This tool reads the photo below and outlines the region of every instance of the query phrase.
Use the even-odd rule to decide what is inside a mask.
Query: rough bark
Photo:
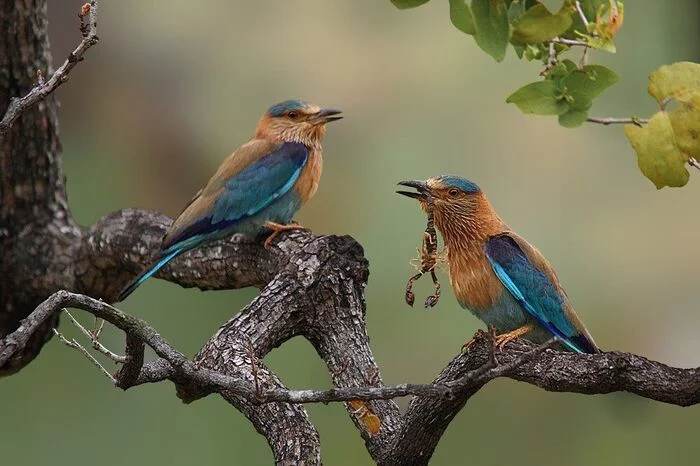
[[[365,319],[364,291],[369,271],[361,246],[350,237],[318,237],[298,231],[281,235],[268,251],[257,241],[238,237],[187,253],[162,269],[157,276],[189,288],[225,289],[255,286],[262,292],[215,333],[193,360],[188,359],[147,324],[106,304],[149,262],[171,220],[157,212],[129,209],[109,214],[87,229],[79,228],[70,215],[65,194],[54,96],[22,111],[0,141],[0,374],[9,376],[31,362],[51,335],[64,306],[86,310],[125,332],[125,356],[115,379],[119,388],[170,380],[175,384],[178,396],[188,403],[216,392],[247,416],[259,432],[267,438],[277,464],[321,464],[320,439],[301,402],[346,401],[346,408],[377,464],[394,465],[427,464],[446,427],[473,394],[493,378],[505,376],[550,390],[593,394],[624,390],[663,402],[686,406],[700,402],[700,370],[677,369],[624,352],[577,356],[519,342],[508,345],[495,364],[492,341],[482,337],[468,354],[459,354],[431,384],[385,387],[370,348]],[[12,99],[28,94],[36,83],[36,69],[50,73],[45,0],[4,0],[0,12],[0,114],[4,114]],[[309,340],[328,367],[335,390],[291,392],[261,361],[270,351],[296,335]],[[391,398],[416,394],[403,416]],[[152,347],[159,359],[144,362],[144,347]],[[368,422],[375,416],[380,425]]]
[[[54,95],[49,97],[24,112],[7,133],[0,137],[0,245],[2,252],[0,263],[0,335],[6,334],[17,327],[21,319],[25,317],[50,294],[63,288],[75,289],[72,267],[66,267],[74,258],[82,234],[68,212],[58,135],[57,102]],[[37,80],[37,70],[47,71],[52,68],[47,29],[46,5],[44,0],[13,1],[3,0],[0,12],[0,114],[4,114],[12,98],[20,97],[30,92]],[[56,323],[55,319],[35,333],[26,348],[0,369],[4,374],[18,370],[34,358],[51,335],[51,329]]]

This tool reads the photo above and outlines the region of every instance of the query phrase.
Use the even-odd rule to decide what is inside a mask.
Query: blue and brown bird
[[[294,215],[316,192],[322,171],[322,141],[327,123],[341,119],[339,110],[321,107],[299,100],[287,100],[271,107],[259,120],[253,138],[226,158],[211,178],[174,221],[165,235],[160,249],[151,265],[131,282],[119,295],[118,302],[124,299],[169,261],[184,252],[239,233],[251,236],[269,235],[265,241],[266,248],[272,239],[283,230],[304,229],[298,223],[291,223]]]
[[[475,183],[457,176],[441,176],[422,181],[401,181],[400,185],[411,187],[417,191],[398,191],[398,193],[419,200],[424,211],[432,202],[435,225],[442,234],[446,248],[451,284],[459,304],[499,333],[496,340],[500,348],[514,339],[522,337],[536,343],[543,343],[555,336],[560,340],[562,349],[580,353],[594,353],[599,351],[593,339],[575,312],[552,267],[537,249],[511,230],[499,217],[482,191]]]

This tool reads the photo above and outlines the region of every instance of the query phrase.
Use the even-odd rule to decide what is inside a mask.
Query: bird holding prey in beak
[[[508,227],[497,214],[481,190],[475,183],[457,176],[440,176],[423,181],[403,181],[398,184],[416,189],[413,191],[398,191],[398,193],[418,200],[424,210],[432,203],[435,225],[442,235],[447,249],[451,285],[460,305],[501,334],[495,338],[500,347],[517,338],[522,337],[536,343],[544,343],[554,336],[558,337],[562,349],[579,353],[595,353],[599,350],[587,329],[579,318],[551,266],[540,252]]]

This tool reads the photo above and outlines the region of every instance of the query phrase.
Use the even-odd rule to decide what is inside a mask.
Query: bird
[[[522,337],[534,343],[544,343],[557,336],[559,349],[577,353],[595,353],[600,351],[586,327],[576,313],[554,270],[542,253],[511,229],[498,215],[478,185],[462,177],[444,175],[424,180],[401,181],[397,184],[416,189],[396,192],[418,200],[425,212],[431,202],[435,225],[442,235],[447,251],[450,282],[459,304],[497,332],[496,342],[501,351],[506,343]]]
[[[123,301],[139,286],[171,260],[184,252],[239,233],[254,237],[266,234],[265,247],[269,247],[273,238],[283,231],[306,228],[292,221],[294,215],[317,191],[323,163],[321,143],[328,123],[342,119],[340,110],[322,107],[296,99],[281,102],[270,107],[259,120],[252,138],[227,157],[209,180],[177,217],[166,232],[159,250],[150,265],[124,288],[116,300]]]

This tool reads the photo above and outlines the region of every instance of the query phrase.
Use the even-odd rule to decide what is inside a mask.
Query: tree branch
[[[24,0],[0,12],[0,22],[8,26],[37,11],[40,27],[14,34],[6,27],[0,59],[11,77],[0,102],[11,102],[0,124],[0,134],[6,134],[0,154],[0,221],[0,242],[6,254],[0,258],[0,274],[11,279],[0,281],[0,370],[12,373],[31,361],[53,330],[64,307],[76,307],[106,321],[125,332],[124,358],[98,344],[98,335],[80,327],[98,350],[122,365],[112,382],[121,389],[168,380],[174,382],[179,397],[187,403],[216,392],[244,414],[268,441],[278,464],[321,464],[319,436],[301,403],[343,401],[375,462],[387,465],[426,464],[449,423],[475,392],[495,377],[508,377],[550,390],[592,394],[624,390],[658,401],[685,406],[700,402],[700,369],[677,369],[624,352],[581,356],[547,349],[553,342],[538,347],[524,342],[510,343],[495,359],[493,341],[481,338],[470,350],[455,357],[431,384],[384,387],[379,369],[373,357],[366,328],[364,291],[369,271],[361,246],[350,237],[318,237],[299,232],[283,234],[268,251],[254,240],[237,237],[186,253],[163,268],[157,276],[190,288],[217,289],[255,286],[263,290],[252,302],[217,331],[194,359],[189,359],[163,339],[152,326],[95,298],[113,299],[123,286],[148,263],[172,220],[155,212],[129,209],[107,215],[87,230],[80,229],[71,217],[66,203],[58,146],[55,102],[35,108],[17,122],[18,116],[59,87],[96,39],[97,2],[85,4],[81,13],[82,42],[48,81],[35,84],[26,69],[50,68],[45,19],[45,1]],[[328,367],[335,389],[320,391],[290,391],[262,362],[269,351],[297,335],[309,340]],[[642,119],[588,118],[590,122],[644,124]],[[407,412],[402,415],[392,397],[414,395]],[[87,349],[74,341],[63,340],[94,360]],[[145,362],[145,347],[153,349],[159,358]]]
[[[83,57],[86,51],[100,40],[97,35],[97,1],[92,1],[83,5],[79,16],[81,23],[80,29],[83,39],[79,44],[69,55],[65,61],[48,80],[44,81],[42,77],[42,71],[38,70],[38,83],[29,93],[20,98],[13,98],[0,123],[0,135],[7,133],[16,119],[27,109],[45,98],[52,93],[61,85],[67,81],[71,71]],[[87,22],[84,21],[87,16]]]
[[[635,117],[624,118],[604,117],[588,117],[586,120],[587,122],[600,124],[605,126],[613,124],[633,124],[637,126],[641,127],[645,124],[647,124],[649,120],[647,119]]]
[[[612,352],[593,355],[581,355],[550,350],[556,338],[538,347],[523,341],[508,344],[503,352],[497,354],[498,364],[492,360],[493,342],[487,338],[478,338],[468,353],[459,354],[431,384],[404,384],[388,387],[382,385],[379,376],[369,377],[361,371],[349,369],[358,363],[357,359],[332,373],[337,388],[322,391],[286,389],[260,360],[271,349],[297,334],[311,322],[321,323],[325,317],[310,312],[302,296],[318,296],[320,284],[311,276],[296,289],[289,273],[293,271],[325,277],[327,264],[337,265],[337,253],[321,256],[312,269],[304,268],[303,256],[330,250],[316,246],[309,251],[305,246],[326,240],[306,236],[301,239],[301,247],[287,268],[253,302],[221,328],[192,362],[164,341],[148,324],[92,298],[63,291],[55,294],[39,306],[17,331],[0,342],[0,357],[9,358],[41,323],[67,306],[83,309],[123,330],[127,336],[126,362],[116,377],[116,385],[122,388],[168,379],[175,383],[180,397],[188,403],[211,393],[219,393],[249,418],[270,443],[278,459],[297,451],[320,459],[318,435],[299,403],[354,401],[369,401],[367,409],[380,420],[379,432],[371,432],[348,404],[349,413],[361,432],[374,459],[380,464],[426,464],[447,426],[472,395],[489,381],[501,376],[532,384],[546,390],[593,394],[627,391],[649,399],[682,406],[700,404],[700,369],[679,369],[629,353]],[[310,338],[330,367],[339,360],[339,355],[363,354],[363,350],[323,353],[327,345]],[[341,323],[355,320],[333,318],[322,325],[341,325],[327,334],[357,337],[358,333],[348,331]],[[390,399],[414,394],[407,412],[402,417]],[[154,349],[162,358],[143,365],[144,343]],[[342,293],[334,289],[332,296],[340,295],[338,302],[347,302]],[[357,366],[374,364],[369,351],[367,360]],[[289,428],[304,435],[289,437]],[[291,450],[285,445],[291,438],[295,446]],[[322,312],[337,317],[339,312]],[[356,293],[347,288],[348,297]],[[355,273],[364,274],[361,266]]]

